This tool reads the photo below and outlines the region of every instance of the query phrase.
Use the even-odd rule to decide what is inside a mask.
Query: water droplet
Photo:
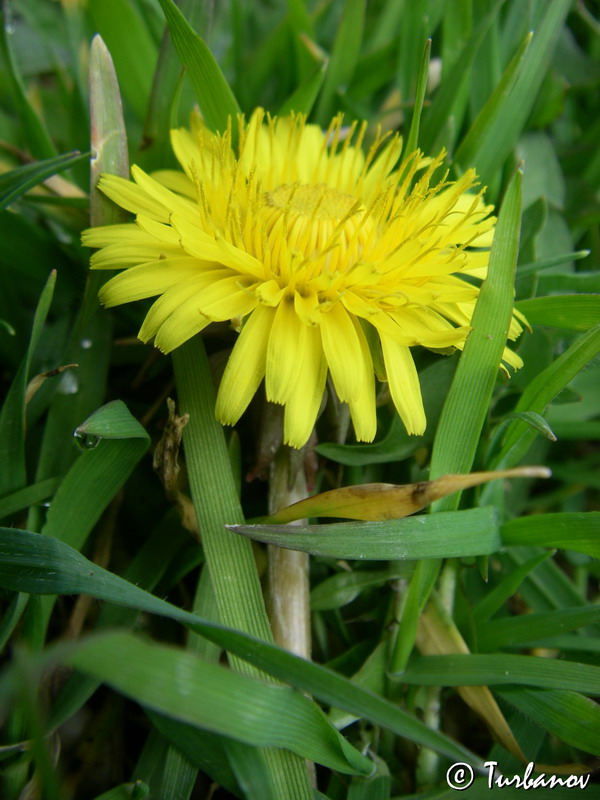
[[[79,386],[79,381],[76,373],[72,370],[67,370],[62,375],[58,387],[58,394],[71,395],[77,393]]]
[[[86,350],[91,348],[93,344],[92,340],[88,338],[83,338],[79,343],[81,348]]]
[[[100,442],[101,438],[92,434],[82,433],[76,430],[74,433],[74,436],[76,443],[80,449],[85,451],[92,450],[96,448]]]

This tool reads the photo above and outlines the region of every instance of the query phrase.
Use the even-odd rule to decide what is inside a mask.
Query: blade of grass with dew
[[[439,655],[416,657],[402,674],[402,681],[409,684],[450,686],[513,685],[524,685],[536,687],[577,691],[583,694],[600,695],[600,667],[574,662],[546,658],[539,656],[495,654]]]
[[[557,0],[543,8],[541,21],[534,32],[531,44],[524,57],[524,62],[501,115],[496,116],[479,146],[474,164],[483,182],[487,183],[505,161],[519,138],[530,113],[547,70],[557,38],[572,4],[571,0]]]
[[[57,174],[71,167],[89,160],[89,153],[82,154],[76,151],[59,156],[23,166],[0,175],[0,209],[4,209],[29,190],[53,175]]]
[[[525,55],[531,42],[532,35],[530,32],[523,40],[509,63],[491,95],[475,119],[455,152],[453,160],[459,164],[465,169],[477,163],[479,152],[487,132],[493,124],[497,116],[505,113],[510,93],[521,72]]]
[[[496,688],[495,692],[502,698],[527,716],[534,722],[561,740],[589,753],[600,755],[600,708],[596,702],[574,691],[543,689],[531,689],[517,686]]]
[[[79,550],[83,547],[88,537],[101,515],[123,485],[149,446],[149,436],[139,423],[134,419],[121,401],[113,401],[97,411],[90,419],[78,427],[75,434],[87,449],[77,459],[65,476],[50,505],[42,532],[46,536],[58,539]],[[24,622],[31,622],[38,648],[42,646],[55,598],[43,598],[36,608],[28,611]]]
[[[25,356],[9,389],[0,413],[0,463],[10,465],[10,469],[0,470],[0,496],[11,494],[25,487],[26,481],[25,442],[25,413],[26,405],[25,398],[32,356],[40,340],[53,297],[56,280],[56,272],[52,272],[43,290],[35,312],[30,339]]]
[[[238,103],[218,64],[204,41],[194,31],[172,0],[159,0],[167,21],[176,50],[187,71],[197,102],[207,124],[212,130],[226,132],[230,119],[234,124],[240,111]]]
[[[578,331],[586,331],[595,326],[600,318],[600,294],[576,294],[571,295],[554,295],[546,297],[539,297],[519,301],[516,305],[517,309],[527,317],[529,323],[533,325],[540,325]]]
[[[366,5],[365,0],[347,0],[337,32],[326,70],[326,74],[320,96],[315,111],[315,117],[323,127],[327,127],[336,105],[336,93],[345,90],[352,78],[360,50],[363,35]]]
[[[559,512],[550,514],[535,515],[513,519],[504,524],[501,529],[502,540],[506,546],[518,546],[527,545],[567,549],[587,554],[595,558],[600,558],[600,512]]]
[[[100,310],[97,293],[105,277],[96,272],[90,272],[87,278],[84,295],[66,350],[64,363],[75,363],[79,365],[74,381],[60,385],[51,402],[36,474],[37,481],[65,473],[75,458],[77,450],[70,446],[73,430],[97,408],[103,403],[111,342],[111,316]],[[100,35],[93,38],[90,54],[90,101],[92,157],[90,161],[91,178],[90,213],[92,226],[118,223],[124,219],[123,211],[113,204],[94,187],[101,172],[108,172],[126,177],[128,172],[127,142],[119,88],[111,57]],[[28,522],[28,527],[39,527],[39,514],[31,513]]]
[[[64,543],[29,531],[0,528],[0,585],[9,589],[47,594],[86,594],[117,605],[135,608],[175,620],[267,673],[329,704],[388,728],[401,736],[455,758],[479,766],[480,760],[467,749],[440,732],[431,730],[417,719],[383,698],[364,690],[346,678],[326,668],[285,651],[270,643],[234,629],[225,627],[178,608],[98,566]]]
[[[184,445],[189,479],[198,523],[203,536],[203,546],[217,603],[219,618],[222,623],[268,641],[272,639],[250,542],[224,531],[224,524],[243,521],[243,515],[234,481],[222,427],[214,417],[214,395],[208,362],[201,337],[196,337],[174,351],[173,360],[182,414],[189,413],[190,419],[184,430]],[[298,758],[284,751],[271,750],[269,760],[274,785],[291,800],[309,797],[310,792],[305,766]],[[233,658],[235,668],[248,674],[256,674],[253,668]],[[210,452],[212,457],[208,463],[204,454]]]
[[[146,112],[146,99],[150,96],[152,79],[158,54],[157,49],[142,15],[136,5],[128,0],[102,0],[102,3],[94,2],[87,4],[88,12],[94,29],[102,38],[110,52],[120,79],[122,94],[139,121],[143,120]]]
[[[547,406],[600,351],[600,323],[580,337],[548,367],[536,376],[529,384],[521,396],[516,407],[517,412],[533,411],[543,415]],[[529,430],[522,420],[515,420],[508,427],[500,453],[494,461],[495,466],[508,466],[521,460],[531,445],[536,432]]]

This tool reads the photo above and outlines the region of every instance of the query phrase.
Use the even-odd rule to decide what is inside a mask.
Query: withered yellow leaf
[[[436,500],[457,492],[495,479],[549,477],[551,473],[548,468],[539,466],[527,466],[507,470],[476,472],[468,474],[449,474],[430,481],[404,485],[378,483],[350,486],[324,492],[302,500],[260,520],[267,523],[284,523],[311,517],[333,517],[364,521],[377,521],[400,518],[417,512]]]

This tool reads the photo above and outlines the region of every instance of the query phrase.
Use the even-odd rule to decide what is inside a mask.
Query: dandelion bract
[[[184,171],[163,170],[149,175],[134,165],[131,182],[115,176],[103,175],[99,187],[111,200],[136,215],[135,223],[90,229],[84,235],[85,244],[101,249],[92,256],[92,268],[123,270],[105,284],[100,298],[107,307],[156,296],[138,336],[169,353],[213,321],[231,320],[239,333],[219,388],[216,413],[223,424],[235,424],[264,379],[267,400],[284,406],[284,440],[299,448],[308,440],[319,412],[328,373],[340,401],[348,403],[357,440],[371,441],[376,434],[375,376],[388,381],[392,399],[409,433],[422,434],[426,420],[411,346],[445,350],[464,346],[481,280],[486,276],[495,220],[471,169],[452,182],[443,168],[443,154],[428,159],[418,152],[403,155],[401,138],[375,133],[368,148],[369,131],[363,122],[344,127],[339,115],[325,131],[296,114],[274,119],[258,109],[247,123],[240,119],[237,147],[233,148],[231,130],[215,135],[195,116],[191,128],[172,131],[172,147]],[[504,362],[518,368],[521,359],[505,348]],[[522,330],[514,316],[507,336],[514,340]]]

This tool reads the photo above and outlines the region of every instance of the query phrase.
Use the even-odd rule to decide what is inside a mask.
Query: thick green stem
[[[268,641],[272,639],[250,541],[226,530],[223,526],[244,521],[230,466],[223,430],[214,418],[214,392],[207,358],[201,338],[197,336],[178,349],[173,357],[181,413],[187,413],[191,416],[184,432],[185,457],[193,500],[220,621],[224,624]],[[282,798],[293,800],[308,800],[312,795],[304,762],[288,751],[270,750],[265,753],[274,785]],[[236,670],[257,676],[257,670],[242,660],[231,658],[231,663]]]

